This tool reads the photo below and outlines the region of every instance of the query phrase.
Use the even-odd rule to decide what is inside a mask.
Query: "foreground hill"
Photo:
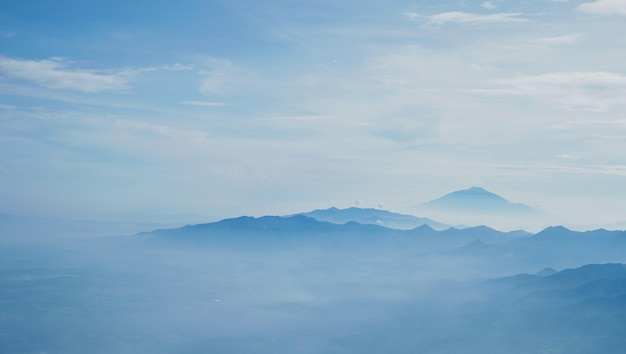
[[[443,285],[432,292],[440,295],[440,301],[432,301],[430,309],[421,308],[419,302],[415,302],[398,311],[404,313],[370,328],[368,332],[351,338],[356,342],[366,337],[372,353],[385,351],[403,353],[415,352],[460,353],[622,353],[626,343],[626,283],[626,266],[622,264],[593,264],[573,269],[567,269],[548,276],[523,274],[494,280]]]

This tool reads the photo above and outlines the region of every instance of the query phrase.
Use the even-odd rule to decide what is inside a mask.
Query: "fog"
[[[389,235],[385,238],[369,237],[357,242],[344,235],[344,242],[329,242],[334,238],[288,235],[272,238],[260,234],[221,238],[180,236],[156,237],[151,234],[80,239],[43,237],[16,242],[19,237],[4,233],[0,256],[0,353],[427,353],[550,353],[620,352],[626,342],[620,335],[626,327],[626,283],[621,275],[599,279],[605,282],[599,287],[595,278],[553,281],[549,275],[507,277],[522,273],[535,274],[547,266],[582,266],[592,260],[618,261],[619,255],[602,254],[593,259],[573,257],[552,262],[539,255],[514,257],[504,251],[507,244],[528,243],[532,236],[522,235],[498,242],[492,237],[472,236],[461,244],[408,241]]]

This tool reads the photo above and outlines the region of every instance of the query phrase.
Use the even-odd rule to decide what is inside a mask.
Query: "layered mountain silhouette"
[[[453,228],[438,231],[425,224],[410,230],[392,229],[378,225],[357,223],[352,221],[342,224],[321,221],[302,215],[284,216],[266,216],[257,218],[245,216],[211,223],[191,225],[170,229],[162,229],[140,233],[141,238],[150,242],[165,242],[172,245],[182,245],[242,247],[267,247],[272,248],[295,247],[340,247],[344,249],[387,248],[410,251],[418,253],[437,252],[444,252],[458,248],[477,240],[491,246],[530,236],[523,231],[503,232],[482,226],[461,229]]]
[[[350,222],[345,224],[337,224],[319,221],[313,218],[302,215],[294,215],[285,217],[277,216],[264,216],[258,218],[247,216],[225,219],[217,222],[191,225],[187,225],[181,228],[165,229],[156,230],[151,232],[140,233],[140,235],[179,236],[204,236],[208,237],[214,235],[248,236],[257,237],[272,235],[307,235],[316,234],[359,233],[363,234],[380,233],[388,233],[394,231],[383,227],[375,225],[365,225],[354,222]]]
[[[427,225],[436,230],[443,230],[451,227],[449,225],[435,221],[431,219],[418,217],[411,215],[395,213],[384,210],[369,208],[361,208],[353,207],[345,209],[340,209],[333,207],[326,209],[319,209],[309,212],[299,214],[301,215],[308,216],[320,221],[324,221],[339,224],[344,224],[352,221],[363,224],[374,224],[395,229],[413,229],[422,225]]]
[[[544,352],[567,353],[619,353],[623,351],[625,340],[623,334],[626,329],[626,267],[622,264],[591,264],[576,268],[568,269],[545,276],[523,274],[485,282],[480,285],[481,300],[462,303],[462,310],[453,313],[454,325],[444,320],[447,325],[436,329],[423,336],[423,340],[435,340],[441,352],[459,353],[463,352],[482,353],[529,353]],[[448,338],[463,338],[461,347],[451,343]],[[397,330],[403,332],[410,323],[402,323]],[[460,287],[457,291],[468,291],[468,287]]]
[[[528,237],[510,238],[506,242],[496,243],[488,243],[479,248],[469,247],[462,249],[464,256],[482,257],[496,264],[514,263],[523,267],[538,264],[544,267],[563,268],[574,267],[579,265],[604,262],[624,262],[624,249],[626,249],[626,231],[610,231],[602,229],[582,232],[573,231],[561,226],[547,228]]]
[[[607,263],[605,264],[587,264],[577,268],[573,268],[557,271],[552,268],[546,268],[540,272],[533,275],[527,274],[520,274],[513,276],[505,277],[488,281],[493,284],[512,284],[523,285],[527,287],[532,283],[532,291],[543,290],[550,290],[568,288],[575,288],[599,280],[622,280],[626,281],[626,265],[619,263]],[[624,289],[624,295],[626,295],[626,289]],[[519,283],[520,281],[524,284]]]
[[[438,231],[425,224],[410,230],[399,230],[371,224],[362,224],[352,221],[342,224],[320,221],[310,217],[299,214],[285,217],[277,216],[265,216],[256,218],[248,216],[226,219],[216,222],[202,224],[188,225],[179,228],[163,229],[140,233],[137,235],[150,236],[172,236],[176,237],[195,236],[210,237],[215,235],[261,237],[272,235],[295,236],[300,237],[304,236],[326,234],[331,235],[344,234],[352,234],[386,236],[392,235],[401,236],[435,236],[446,238],[466,237],[473,239],[507,237],[511,239],[531,235],[521,231],[503,232],[484,226],[480,226],[462,229],[454,228]]]
[[[533,234],[521,230],[504,232],[485,226],[437,230],[426,224],[409,230],[394,229],[375,224],[363,224],[352,221],[340,224],[338,219],[333,219],[336,223],[322,221],[303,215],[298,214],[286,217],[274,216],[254,217],[244,216],[211,223],[188,225],[178,228],[156,230],[139,234],[142,240],[164,242],[171,245],[184,245],[242,247],[249,246],[271,248],[296,247],[313,247],[351,249],[363,249],[390,248],[424,254],[442,255],[454,259],[471,259],[489,264],[507,265],[512,272],[525,269],[532,269],[537,265],[535,272],[546,267],[560,269],[592,263],[625,261],[623,251],[626,247],[626,231],[609,231],[602,229],[584,232],[573,231],[561,226],[549,227]],[[334,213],[331,209],[322,212]]]

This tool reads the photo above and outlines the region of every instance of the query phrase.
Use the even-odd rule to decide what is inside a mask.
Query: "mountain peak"
[[[453,197],[476,198],[487,198],[497,200],[506,201],[506,199],[481,187],[470,187],[470,188],[453,192],[448,194],[444,197],[448,196]]]
[[[570,230],[563,226],[559,225],[560,226],[550,226],[546,228],[535,234],[535,236],[543,237],[548,236],[558,236],[569,235],[576,232]]]
[[[497,228],[514,229],[533,227],[534,222],[544,224],[541,220],[546,217],[543,213],[525,204],[511,202],[503,197],[479,186],[475,186],[460,190],[446,194],[439,198],[424,203],[417,207],[418,212],[436,219],[443,220],[450,224],[473,226],[483,224],[487,224]]]
[[[521,204],[511,203],[506,199],[481,187],[471,187],[466,189],[455,191],[447,194],[437,199],[422,204],[423,208],[434,210],[462,212],[488,212],[505,213],[534,212],[534,208]]]

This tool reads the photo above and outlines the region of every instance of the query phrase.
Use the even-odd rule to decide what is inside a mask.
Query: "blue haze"
[[[0,351],[14,353],[48,352],[53,353],[203,353],[207,352],[310,353],[501,353],[553,352],[558,353],[620,353],[624,345],[626,280],[623,250],[626,246],[625,231],[574,232],[562,227],[552,227],[535,234],[520,232],[505,233],[486,227],[437,231],[425,225],[408,231],[355,223],[335,224],[297,215],[288,217],[240,217],[216,222],[145,232],[133,236],[2,243],[0,267]]]
[[[626,2],[621,0],[520,1],[306,1],[282,0],[134,1],[22,0],[1,2],[0,11],[0,353],[623,353],[626,343],[626,231],[626,126],[623,115],[626,97]]]

